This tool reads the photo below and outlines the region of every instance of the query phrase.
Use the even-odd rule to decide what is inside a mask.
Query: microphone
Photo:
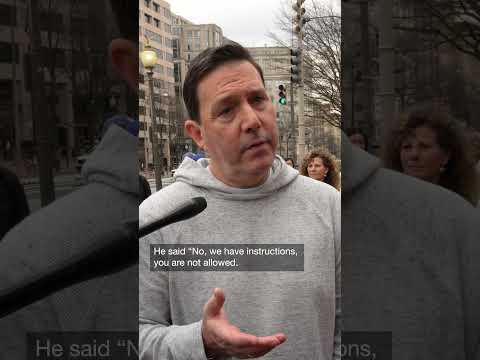
[[[197,215],[201,212],[207,207],[207,203],[204,197],[196,197],[191,199],[184,204],[179,208],[175,210],[170,214],[159,220],[157,220],[140,228],[139,227],[138,237],[141,238],[161,228],[176,222],[185,220]]]
[[[127,221],[119,228],[108,234],[108,239],[92,245],[85,251],[75,255],[57,264],[53,265],[41,274],[36,275],[25,282],[0,292],[0,319],[55,292],[78,283],[117,272],[138,263],[138,239],[170,224],[191,218],[204,210],[207,206],[206,200],[200,196],[190,200],[163,218],[138,229],[138,219],[132,219]]]

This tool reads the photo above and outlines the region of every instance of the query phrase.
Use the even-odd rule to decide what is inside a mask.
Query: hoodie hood
[[[352,145],[348,137],[342,132],[342,194],[346,195],[353,191],[362,184],[381,167],[381,163],[379,159],[362,150],[356,146]]]
[[[137,158],[138,138],[116,125],[112,125],[108,130],[100,143],[82,167],[82,175],[88,183],[97,182],[109,185],[121,191],[138,195],[139,187],[138,163]]]
[[[266,197],[280,190],[292,182],[299,176],[299,172],[291,167],[278,155],[276,155],[273,162],[268,179],[262,185],[251,188],[237,188],[226,185],[215,177],[208,168],[209,160],[204,158],[200,159],[196,161],[190,158],[186,157],[176,172],[174,177],[177,182],[182,182],[198,188],[201,188],[207,191],[211,191],[213,196],[226,199],[237,200],[252,200]]]

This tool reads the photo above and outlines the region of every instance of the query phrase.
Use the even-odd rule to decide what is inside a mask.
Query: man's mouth
[[[259,147],[267,143],[268,143],[268,141],[264,139],[258,139],[260,140],[256,140],[251,143],[247,145],[246,150],[254,149]]]

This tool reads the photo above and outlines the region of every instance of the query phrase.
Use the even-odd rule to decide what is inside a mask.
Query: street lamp
[[[170,174],[172,166],[171,165],[172,160],[171,151],[171,121],[170,110],[171,100],[170,95],[166,92],[165,92],[160,95],[164,98],[165,98],[167,105],[168,103],[167,112],[167,118],[168,122],[167,131],[168,142],[167,153],[167,163],[168,167],[167,169],[167,173]]]
[[[154,101],[153,74],[153,70],[157,62],[157,54],[154,48],[150,46],[148,38],[147,37],[144,50],[140,52],[140,58],[143,65],[147,72],[148,81],[150,97],[150,110],[152,122],[151,130],[152,130],[150,139],[152,144],[152,150],[156,187],[157,192],[162,188],[162,150],[158,143],[156,114],[155,110]]]

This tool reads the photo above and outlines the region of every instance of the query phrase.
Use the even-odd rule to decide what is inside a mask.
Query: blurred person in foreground
[[[10,231],[0,243],[0,292],[9,289],[14,285],[27,281],[70,259],[88,251],[93,246],[103,244],[118,236],[125,236],[125,222],[138,218],[139,190],[138,161],[137,157],[138,139],[138,122],[123,115],[119,115],[111,119],[101,141],[82,168],[82,174],[88,184],[32,214]],[[69,331],[136,331],[138,327],[138,266],[130,266],[110,275],[105,275],[70,286],[0,319],[0,357],[8,359],[26,359],[28,353],[32,354],[35,349],[26,349],[26,333],[50,331],[62,332]],[[111,41],[108,52],[112,66],[133,91],[138,91],[138,15],[138,4],[129,0],[112,0],[111,4],[123,35],[132,39],[116,39]]]
[[[28,216],[30,212],[24,189],[17,176],[12,172],[6,168],[0,166],[0,242],[5,234],[12,228],[26,217]]]
[[[331,153],[324,149],[318,149],[320,150],[315,150],[307,154],[303,160],[300,169],[300,174],[328,184],[334,187],[335,189],[340,190],[340,175],[338,169],[336,158]]]
[[[477,175],[474,162],[465,130],[460,123],[445,111],[429,106],[422,106],[404,114],[400,118],[398,127],[393,130],[388,139],[384,155],[384,162],[386,167],[443,187],[458,194],[474,205],[477,204],[479,193]]]
[[[454,360],[480,360],[480,261],[480,220],[478,212],[463,197],[431,183],[382,167],[380,160],[354,146],[344,134],[342,141],[342,347],[347,349],[352,345],[371,344],[385,345],[387,359]],[[370,336],[372,332],[381,332],[388,338],[381,344]],[[362,332],[358,335],[350,336],[351,341],[347,343],[347,333]],[[388,345],[389,337],[391,341],[391,353]]]
[[[480,132],[475,130],[472,130],[470,137],[472,153],[475,165],[475,169],[477,174],[477,180],[479,192],[480,190]],[[477,202],[477,207],[480,208],[480,195],[479,198]]]
[[[183,94],[190,118],[185,123],[186,130],[200,148],[208,153],[210,161],[185,158],[175,174],[176,182],[154,194],[140,205],[140,226],[155,220],[165,208],[176,206],[195,196],[205,196],[208,205],[205,211],[188,221],[173,224],[149,235],[140,241],[139,284],[139,343],[141,359],[190,360],[237,358],[255,358],[283,360],[340,358],[340,222],[340,195],[332,187],[302,176],[275,153],[278,143],[278,131],[273,104],[266,92],[262,70],[245,49],[234,42],[205,50],[192,61],[185,80]],[[214,272],[150,271],[150,244],[199,244],[304,244],[304,272]],[[274,261],[265,257],[266,262]]]

